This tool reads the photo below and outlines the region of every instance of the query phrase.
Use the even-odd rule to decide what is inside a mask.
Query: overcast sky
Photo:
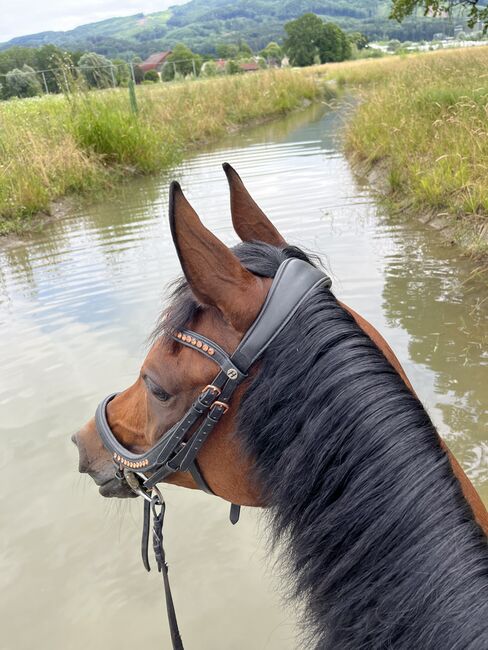
[[[172,5],[183,4],[188,0],[62,0],[45,0],[41,1],[25,0],[3,0],[1,4],[0,29],[0,42],[4,42],[16,36],[21,36],[49,30],[68,30],[80,25],[101,20],[112,17],[132,15],[140,12],[149,13],[163,10]]]

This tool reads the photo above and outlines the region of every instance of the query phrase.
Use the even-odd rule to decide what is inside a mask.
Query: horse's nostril
[[[71,437],[71,441],[77,446],[78,446],[77,436],[75,432]]]

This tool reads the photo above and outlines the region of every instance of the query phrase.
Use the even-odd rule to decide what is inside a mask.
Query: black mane
[[[473,517],[427,413],[375,345],[336,300],[330,290],[321,287],[315,293],[264,354],[259,369],[240,405],[238,434],[248,453],[255,459],[257,475],[269,503],[274,539],[284,549],[293,594],[304,604],[309,639],[306,648],[342,650],[389,648],[412,650],[486,650],[488,646],[488,549],[485,537]],[[235,253],[252,272],[273,278],[280,263],[290,255],[307,259],[303,252],[293,247],[280,250],[264,244],[249,243],[236,246]],[[171,314],[171,326],[180,327],[198,310],[187,288],[180,284]]]

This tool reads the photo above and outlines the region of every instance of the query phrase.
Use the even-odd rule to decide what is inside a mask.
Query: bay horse
[[[413,650],[486,650],[488,646],[488,514],[478,494],[435,429],[390,347],[372,325],[335,297],[328,285],[315,287],[251,369],[198,453],[199,473],[211,492],[234,504],[267,508],[272,523],[273,541],[282,547],[293,593],[303,604],[307,648],[343,650],[394,648]],[[278,270],[289,260],[298,259],[315,268],[317,261],[286,241],[249,194],[235,169],[224,163],[230,189],[232,222],[242,242],[230,250],[205,228],[176,182],[170,189],[170,223],[174,243],[184,273],[153,333],[152,345],[134,384],[106,402],[106,421],[118,443],[137,457],[155,446],[185,417],[198,395],[211,386],[216,370],[213,358],[196,352],[197,344],[210,340],[226,355],[231,355],[260,314]],[[105,497],[135,496],[126,481],[117,479],[114,455],[105,448],[93,418],[73,438],[79,450],[79,471],[89,473]],[[177,471],[163,478],[166,482],[193,489],[202,487],[190,472]],[[189,329],[197,333],[194,342],[180,333]]]

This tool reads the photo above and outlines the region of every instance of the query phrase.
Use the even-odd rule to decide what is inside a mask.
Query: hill
[[[433,19],[420,16],[407,19],[401,24],[387,19],[391,3],[387,0],[266,0],[192,0],[185,4],[171,7],[167,10],[145,15],[141,13],[126,17],[113,18],[81,26],[67,32],[53,31],[18,37],[0,45],[0,50],[16,46],[35,47],[46,44],[53,44],[69,50],[95,51],[110,57],[127,57],[138,55],[144,58],[152,52],[167,49],[182,41],[196,52],[213,54],[217,43],[229,43],[244,40],[255,50],[261,49],[271,40],[282,41],[284,33],[283,28],[284,23],[308,11],[316,13],[325,20],[334,22],[344,29],[350,31],[361,31],[373,39],[386,39],[413,40],[430,39],[436,31],[452,35],[454,24],[447,19]]]

